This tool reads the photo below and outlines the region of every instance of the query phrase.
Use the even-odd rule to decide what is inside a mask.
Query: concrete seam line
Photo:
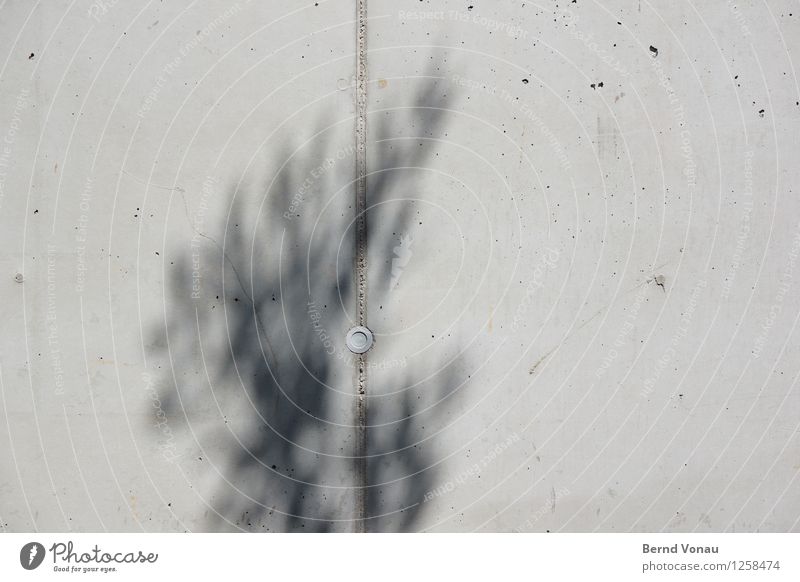
[[[356,170],[357,174],[355,210],[356,214],[355,237],[355,272],[357,300],[357,321],[359,326],[366,326],[367,244],[367,226],[366,222],[367,194],[366,176],[367,172],[366,152],[367,74],[367,0],[357,0],[357,49],[356,72]],[[357,486],[356,491],[356,514],[355,531],[366,532],[367,495],[367,448],[366,353],[358,355],[357,376],[357,412],[356,467]]]

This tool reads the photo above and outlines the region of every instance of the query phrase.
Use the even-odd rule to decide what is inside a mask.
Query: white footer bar
[[[185,580],[237,576],[273,580],[308,580],[317,578],[326,582],[357,579],[386,581],[435,580],[686,580],[741,580],[800,581],[800,534],[380,534],[368,535],[346,534],[25,534],[9,533],[0,535],[0,580]]]

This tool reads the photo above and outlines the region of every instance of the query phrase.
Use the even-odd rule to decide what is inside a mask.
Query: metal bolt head
[[[363,326],[355,326],[348,331],[346,338],[346,345],[351,352],[358,354],[362,354],[368,351],[372,346],[374,341],[372,332],[367,328]]]

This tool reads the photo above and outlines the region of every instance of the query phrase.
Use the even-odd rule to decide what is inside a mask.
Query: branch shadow
[[[287,138],[282,148],[268,153],[269,175],[227,186],[225,219],[194,229],[189,252],[179,252],[165,291],[166,322],[154,332],[171,367],[163,384],[171,388],[160,400],[167,417],[180,419],[184,454],[180,461],[183,471],[207,485],[205,529],[219,531],[351,531],[354,527],[356,496],[355,357],[344,347],[345,332],[354,324],[354,147],[346,145],[353,118],[326,124],[330,114],[313,123],[312,139]],[[457,386],[452,364],[422,382],[421,373],[403,368],[392,374],[393,397],[369,399],[370,418],[368,463],[367,526],[368,531],[412,531],[418,522],[425,493],[434,487],[435,457],[421,440],[420,423],[430,423],[434,411],[419,412],[420,393],[429,401],[442,402]],[[395,134],[394,126],[381,112],[370,113],[369,130],[377,151],[368,181],[368,204],[371,208],[394,198],[402,175],[392,169],[424,166],[431,150],[381,146]],[[428,77],[403,115],[425,135],[438,136],[443,131],[449,99],[443,83]],[[406,205],[378,229],[369,229],[369,244],[385,257],[391,257],[413,211]],[[390,260],[373,266],[379,283],[369,289],[369,302],[377,302],[389,291]]]

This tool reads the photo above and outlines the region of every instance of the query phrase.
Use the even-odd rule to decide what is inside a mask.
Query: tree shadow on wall
[[[215,493],[205,495],[207,527],[203,529],[258,531],[353,531],[359,489],[356,480],[355,395],[356,359],[344,346],[345,333],[354,323],[354,150],[352,144],[352,119],[332,124],[318,123],[314,132],[271,155],[268,178],[264,181],[229,186],[227,216],[217,225],[206,219],[189,244],[191,251],[176,258],[166,294],[166,324],[157,334],[170,368],[162,403],[167,416],[185,422],[187,432],[178,435],[188,453],[181,458],[182,471]],[[368,458],[367,527],[369,531],[413,531],[426,493],[434,487],[435,459],[420,442],[419,392],[438,402],[458,387],[449,365],[424,382],[407,368],[397,368],[392,381],[408,388],[391,399],[393,423],[368,430],[368,441],[374,435],[380,449]],[[398,172],[381,170],[402,167],[424,167],[431,148],[377,148],[372,157],[368,185],[368,207],[392,200],[400,188]],[[447,105],[446,83],[428,78],[422,91],[403,114],[418,136],[441,137]],[[407,206],[393,215],[393,223],[369,229],[369,245],[389,257],[413,212]],[[373,143],[393,136],[388,121],[379,111],[368,118]],[[369,302],[380,302],[390,285],[380,284],[369,289]],[[385,265],[370,265],[381,281],[392,275]],[[370,409],[384,401],[370,401]]]

